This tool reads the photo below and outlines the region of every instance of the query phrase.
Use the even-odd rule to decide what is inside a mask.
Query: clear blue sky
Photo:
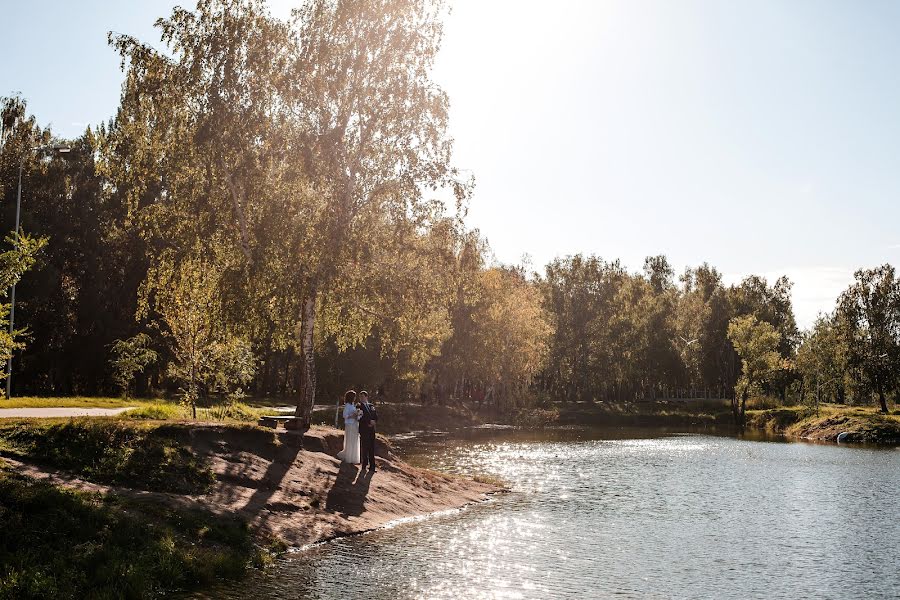
[[[708,260],[734,281],[747,274],[788,275],[795,281],[795,305],[801,325],[809,325],[818,310],[829,310],[856,268],[900,261],[900,5],[887,1],[771,0],[617,0],[540,2],[487,0],[456,0],[435,76],[452,98],[451,130],[457,141],[457,165],[474,171],[478,182],[468,223],[483,230],[499,259],[512,263],[528,252],[537,268],[556,256],[582,252],[620,259],[636,270],[646,255],[666,253],[678,270]],[[4,32],[0,39],[0,94],[20,91],[39,120],[63,135],[74,135],[114,114],[121,78],[117,57],[105,44],[110,29],[159,43],[152,23],[176,2],[11,1],[4,8]],[[284,17],[293,2],[272,0],[273,12]]]

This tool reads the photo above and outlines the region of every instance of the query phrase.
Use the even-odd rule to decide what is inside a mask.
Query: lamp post
[[[17,249],[19,236],[22,190],[22,183],[25,155],[23,154],[19,164],[15,227],[14,238]],[[11,338],[14,334],[15,300],[16,285],[14,281],[12,285],[10,294],[11,302],[9,322],[9,331]],[[30,148],[30,152],[38,152],[47,150],[51,150],[63,154],[70,152],[71,148],[64,146],[56,145],[50,146],[44,145]],[[12,350],[8,359],[6,385],[6,399],[11,398],[12,362]]]

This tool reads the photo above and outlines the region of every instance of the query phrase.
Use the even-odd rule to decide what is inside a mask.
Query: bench
[[[274,429],[278,428],[279,423],[283,423],[286,430],[295,430],[300,428],[300,418],[295,416],[268,415],[266,416],[261,416],[258,421],[258,425],[264,427],[269,427]]]

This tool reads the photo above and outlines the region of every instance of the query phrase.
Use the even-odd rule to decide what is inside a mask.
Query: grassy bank
[[[373,529],[393,520],[464,506],[499,490],[496,485],[420,470],[396,460],[384,442],[376,449],[380,469],[376,479],[334,459],[343,437],[341,431],[315,427],[298,439],[297,434],[243,424],[169,422],[102,417],[98,418],[0,420],[0,446],[6,466],[0,469],[0,598],[87,598],[153,597],[170,590],[200,587],[209,581],[240,576],[248,568],[262,564],[287,543],[298,546]]]
[[[559,415],[558,422],[562,424],[578,424],[599,426],[668,427],[715,427],[732,425],[732,417],[729,407],[722,400],[684,402],[672,401],[618,403],[607,402],[601,403],[564,403],[556,405]]]
[[[160,400],[148,399],[125,399],[118,397],[15,397],[8,399],[0,399],[0,408],[42,408],[53,407],[76,408],[110,408],[141,407],[161,402]]]
[[[178,510],[158,504],[63,489],[0,469],[0,520],[4,524],[0,541],[0,598],[151,598],[167,591],[194,588],[216,580],[240,577],[251,566],[263,564],[269,560],[267,552],[255,544],[246,525],[241,521],[215,516],[207,512]]]
[[[134,419],[165,420],[187,420],[192,416],[190,407],[182,404],[176,399],[129,399],[106,397],[22,397],[5,400],[0,400],[0,409],[13,408],[132,408],[121,416]],[[261,415],[271,413],[273,409],[267,404],[235,402],[236,403],[203,405],[197,407],[197,419],[202,421],[243,422],[256,422]]]
[[[166,495],[106,493],[107,487],[95,492],[74,491],[12,471],[6,464],[0,467],[0,522],[4,523],[0,544],[0,598],[150,598],[167,591],[194,588],[216,580],[240,577],[248,568],[265,564],[271,557],[267,543],[255,538],[245,520],[219,515],[198,507],[187,509]],[[216,480],[206,461],[191,448],[191,426],[183,424],[169,424],[102,418],[96,419],[0,421],[0,448],[5,456],[73,474],[88,482],[173,495],[203,493]]]
[[[829,404],[821,405],[818,415],[807,407],[798,406],[764,410],[748,411],[748,427],[754,428],[798,438],[825,441],[835,441],[840,433],[848,433],[846,441],[862,443],[891,444],[900,444],[900,414],[883,414],[873,407],[852,407]]]
[[[190,431],[187,426],[175,424],[146,423],[104,418],[100,419],[71,419],[65,420],[35,419],[0,423],[0,451],[49,467],[61,469],[99,483],[125,486],[152,491],[183,493],[199,493],[207,489],[214,479],[211,471],[188,446]]]

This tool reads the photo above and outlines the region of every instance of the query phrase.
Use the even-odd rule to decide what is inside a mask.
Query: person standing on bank
[[[357,394],[352,390],[348,390],[345,394],[345,403],[343,414],[345,427],[344,446],[342,450],[336,456],[345,463],[354,464],[359,464],[360,460],[360,447],[359,424],[358,420],[361,412],[357,407],[355,403]]]
[[[359,393],[361,415],[359,421],[359,426],[361,453],[361,470],[365,470],[367,465],[372,473],[376,472],[375,455],[375,443],[376,435],[377,413],[375,407],[369,403],[368,394],[365,390]]]

